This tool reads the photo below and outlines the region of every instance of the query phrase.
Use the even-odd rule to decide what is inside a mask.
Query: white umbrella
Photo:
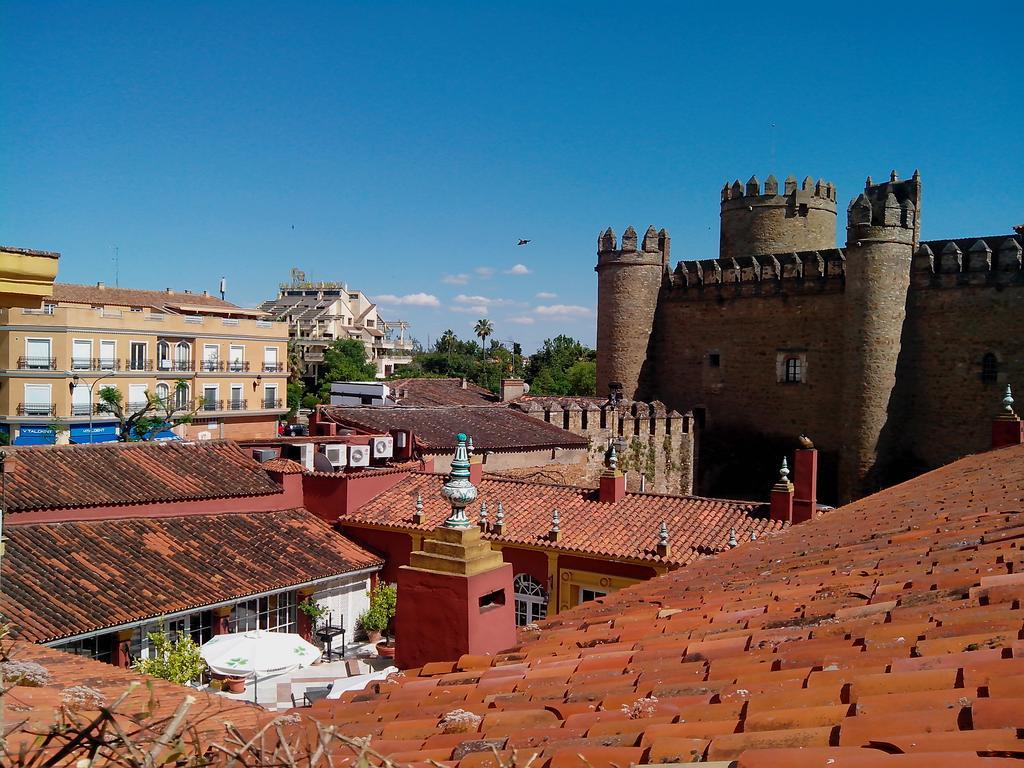
[[[239,633],[217,635],[200,647],[200,654],[214,672],[225,675],[247,677],[251,675],[264,675],[277,674],[293,669],[310,665],[320,658],[321,651],[297,634],[255,630]]]

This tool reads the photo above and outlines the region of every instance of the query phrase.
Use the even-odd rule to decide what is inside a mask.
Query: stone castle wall
[[[777,474],[779,454],[792,450],[799,434],[808,434],[822,452],[822,499],[833,502],[900,479],[988,446],[990,425],[1006,382],[1024,390],[1024,287],[1020,235],[920,243],[920,177],[898,182],[894,173],[888,182],[869,184],[849,209],[848,247],[765,254],[752,253],[681,262],[663,275],[648,353],[643,361],[642,397],[663,401],[669,409],[693,412],[699,443],[697,493],[762,496]],[[788,357],[800,361],[801,382],[786,382],[783,368]],[[982,362],[987,354],[997,358],[995,380],[982,380]],[[846,486],[839,490],[840,456],[845,454]],[[599,360],[604,339],[598,334]],[[733,189],[722,195],[732,201]]]
[[[625,444],[625,450],[619,452],[619,468],[626,474],[628,491],[640,491],[643,475],[645,492],[690,495],[694,491],[694,431],[691,415],[668,411],[662,403],[622,402],[615,406],[581,398],[535,398],[518,402],[514,406],[533,417],[553,424],[590,439],[586,476],[588,484],[596,485],[605,465],[605,452],[611,440],[621,439]]]

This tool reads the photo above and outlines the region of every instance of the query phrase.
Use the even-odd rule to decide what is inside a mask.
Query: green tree
[[[164,397],[145,391],[145,400],[139,403],[125,403],[123,393],[115,386],[104,386],[99,390],[97,412],[113,414],[119,424],[119,442],[152,440],[161,432],[179,424],[190,423],[203,404],[198,400],[190,400],[188,396],[188,383],[182,379],[177,379]]]
[[[567,395],[593,396],[596,392],[596,361],[582,360],[573,364],[566,373],[568,388]]]
[[[294,417],[301,405],[306,390],[305,383],[300,379],[290,379],[287,384],[287,404],[289,409],[288,418]]]
[[[360,341],[353,339],[335,340],[324,352],[324,372],[320,392],[321,401],[326,403],[329,399],[330,387],[331,382],[342,381],[365,381],[374,380],[376,375],[376,367],[367,359],[364,345]]]
[[[481,318],[476,324],[474,330],[475,335],[481,339],[481,349],[486,350],[486,339],[493,334],[494,330],[493,324],[487,318]]]
[[[161,624],[158,631],[147,634],[150,645],[150,658],[137,660],[133,666],[136,671],[183,685],[199,678],[206,668],[206,663],[201,657],[199,647],[188,634],[181,634],[172,642]]]
[[[565,335],[560,335],[555,338],[545,340],[540,350],[531,356],[526,377],[531,385],[531,393],[541,395],[593,394],[596,386],[596,367],[593,375],[594,385],[589,384],[591,375],[589,366],[584,365],[576,366],[582,363],[595,363],[596,353],[575,339]],[[569,370],[574,370],[571,378]]]

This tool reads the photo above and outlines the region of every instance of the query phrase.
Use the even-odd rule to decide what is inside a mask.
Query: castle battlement
[[[630,225],[623,233],[620,248],[618,245],[615,233],[610,227],[598,236],[598,268],[607,263],[614,262],[624,264],[649,264],[654,263],[667,264],[669,254],[670,238],[665,229],[657,230],[651,224],[640,241],[635,229]]]
[[[723,203],[730,202],[739,205],[779,204],[772,198],[791,197],[801,201],[806,201],[810,198],[818,198],[823,201],[836,202],[836,189],[832,182],[821,179],[815,181],[810,175],[804,178],[802,185],[798,186],[797,179],[791,175],[786,178],[781,191],[775,175],[769,175],[762,186],[756,176],[752,176],[745,185],[737,179],[730,185],[727,181],[721,190],[721,199]]]
[[[845,276],[845,255],[842,249],[836,248],[818,251],[808,251],[712,259],[679,261],[670,278],[671,291],[693,294],[687,298],[716,298],[731,289],[736,296],[768,296],[786,292],[817,292],[842,289]]]
[[[989,238],[969,238],[949,240],[938,240],[922,242],[915,252],[912,261],[911,286],[916,289],[927,288],[945,288],[972,285],[1004,286],[1014,284],[1024,284],[1024,268],[1022,264],[1022,244],[1020,235],[1003,235]]]

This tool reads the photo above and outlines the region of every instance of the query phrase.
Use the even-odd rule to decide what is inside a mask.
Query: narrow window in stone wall
[[[998,374],[998,361],[996,357],[993,353],[989,352],[984,355],[982,359],[981,374],[981,381],[985,384],[993,384],[997,382]]]
[[[786,359],[785,364],[785,383],[800,383],[802,380],[802,367],[800,358],[796,357],[791,357]]]
[[[588,429],[588,411],[585,407],[581,415],[581,427],[584,431]]]
[[[709,367],[716,368],[720,367],[721,363],[721,358],[719,353],[709,353],[708,358],[708,363]]]

